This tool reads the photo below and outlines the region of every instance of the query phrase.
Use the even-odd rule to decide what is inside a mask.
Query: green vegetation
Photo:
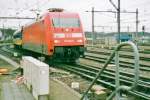
[[[8,28],[9,29],[0,29],[0,30],[3,34],[4,36],[8,37],[9,36],[13,36],[13,34],[16,30]]]
[[[0,41],[0,43],[12,43],[13,42],[12,37],[13,37],[13,33],[16,31],[13,29],[7,28],[9,29],[0,29],[0,30],[2,33],[2,37]]]

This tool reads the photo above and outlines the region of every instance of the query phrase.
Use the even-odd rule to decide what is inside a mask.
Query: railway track
[[[97,73],[100,68],[101,70],[101,68],[89,65],[84,64],[70,65],[65,65],[67,64],[63,65],[61,64],[59,65],[55,65],[58,67],[63,69],[77,74],[89,80],[94,80],[92,79],[96,76],[96,72]],[[135,95],[139,97],[140,98],[142,98],[139,100],[150,100],[150,80],[149,78],[144,76],[140,76],[140,80],[139,81],[137,90],[134,91],[130,91],[130,93]],[[102,74],[101,79],[100,77],[97,81],[97,83],[99,83],[106,87],[106,88],[113,89],[115,88],[115,80],[114,82],[115,78],[115,73],[113,69],[108,69],[104,71],[104,74]],[[130,85],[133,83],[133,76],[135,76],[131,73],[124,72],[120,72],[120,78],[121,84]],[[13,55],[9,52],[12,50],[6,50],[2,51],[2,50],[0,51],[7,55],[11,56]],[[106,60],[104,59],[103,59],[104,61]]]
[[[111,52],[111,51],[106,50],[106,51],[100,49],[99,51],[92,50],[88,50],[85,54],[85,58],[91,60],[97,61],[98,62],[105,63],[105,62],[109,56]],[[130,52],[128,52],[125,54],[126,53],[121,51],[120,54],[120,65],[124,67],[133,68],[133,64],[134,65],[132,58],[133,59],[132,53]],[[139,61],[140,65],[140,69],[141,71],[145,71],[150,72],[150,54],[140,54],[140,63]],[[114,63],[114,62],[115,61],[111,62]]]
[[[133,79],[134,75],[131,73],[127,71],[130,69],[130,70],[132,69],[133,71],[134,65],[134,61],[131,59],[133,59],[132,52],[129,51],[125,53],[123,49],[122,51],[119,51],[120,57],[120,64],[123,70],[124,68],[127,69],[129,69],[125,71],[120,71],[120,82],[122,85],[126,85],[129,86],[133,83]],[[80,65],[63,65],[66,67],[60,67],[66,70],[77,74],[83,77],[88,79],[89,80],[93,80],[96,75],[101,68],[99,67],[96,68],[95,66],[87,65],[83,64],[85,65],[78,64]],[[130,93],[139,97],[139,100],[150,100],[150,79],[149,75],[144,76],[145,74],[144,75],[140,75],[140,80],[138,81],[138,85],[135,90],[130,91]],[[108,68],[110,69],[106,69],[101,76],[97,81],[99,83],[100,83],[106,87],[111,89],[115,88],[115,73],[114,68]],[[93,60],[97,62],[103,63],[104,64],[109,56],[111,54],[112,50],[108,50],[104,51],[103,50],[95,51],[92,49],[92,50],[85,53],[85,58],[87,59]],[[149,71],[150,73],[150,62],[149,64],[150,58],[150,54],[146,54],[142,52],[141,54],[140,52],[140,72],[145,73],[146,71],[146,75]],[[114,60],[113,59],[112,64],[114,64]]]
[[[102,54],[102,53],[106,55],[109,55],[113,50],[108,49],[96,48],[90,49],[92,48],[88,48],[87,51],[88,52],[93,53]],[[133,58],[132,54],[133,52],[127,50],[125,51],[119,51],[121,57],[128,58]],[[150,61],[150,52],[149,54],[145,53],[140,53],[140,60],[143,60]]]
[[[13,54],[14,52],[3,47],[0,47],[0,54],[2,54],[2,55],[10,58],[17,62],[21,61],[17,58],[13,56]]]
[[[96,68],[92,66],[88,65],[79,64],[75,65],[57,65],[58,67],[68,71],[72,72],[81,76],[89,80],[93,80],[96,75],[96,74],[100,68]],[[139,97],[143,100],[150,100],[150,83],[146,81],[143,80],[150,80],[150,79],[146,79],[145,77],[140,77],[140,78],[137,89],[133,91],[130,91],[130,93],[135,95]],[[99,83],[105,87],[110,89],[114,89],[115,87],[115,74],[114,70],[110,70],[109,69],[105,70],[103,74],[101,76],[97,81],[97,83]],[[133,82],[133,75],[130,73],[121,72],[120,74],[120,78],[121,84],[130,86]]]
[[[107,59],[108,58],[102,58],[89,55],[86,55],[85,59],[88,59],[94,61],[99,62],[104,64]],[[128,62],[128,60],[124,60],[126,61],[120,61],[120,67],[124,68],[128,68],[133,69],[134,68],[134,64],[132,62]],[[150,72],[150,67],[148,66],[141,66],[141,64],[139,69],[141,70],[139,71],[143,71]],[[114,64],[115,63],[114,60],[110,63]]]
[[[103,44],[98,44],[93,46],[91,45],[86,45],[86,47],[91,48],[99,49],[103,49],[103,48],[107,50],[112,50],[116,47],[113,45],[104,47],[106,46]],[[150,48],[150,46],[149,48],[150,44],[138,44],[138,48],[140,53],[150,54],[150,50],[149,52]],[[130,51],[130,52],[133,50],[129,48],[131,47],[127,46],[125,47],[124,47],[120,50],[123,51]]]

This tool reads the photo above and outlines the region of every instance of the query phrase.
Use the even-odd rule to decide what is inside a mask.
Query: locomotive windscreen
[[[53,18],[53,23],[54,27],[58,27],[67,28],[65,27],[69,28],[76,27],[80,27],[80,22],[78,18]]]

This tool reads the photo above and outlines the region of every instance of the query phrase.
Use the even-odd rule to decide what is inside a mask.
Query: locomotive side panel
[[[85,38],[83,30],[81,21],[78,14],[77,13],[59,12],[51,12],[47,13],[38,21],[31,24],[23,28],[23,46],[22,44],[23,49],[27,49],[27,50],[31,51],[44,55],[53,59],[57,59],[62,61],[68,61],[66,62],[74,61],[80,57],[82,55],[84,55],[85,48],[84,47],[85,42]]]
[[[28,26],[24,27],[23,32],[23,46],[21,46],[25,49],[35,52],[43,54],[48,55],[48,46],[45,38],[46,36],[45,31],[46,31],[44,26],[45,26],[43,21],[38,21],[40,22],[36,22]]]

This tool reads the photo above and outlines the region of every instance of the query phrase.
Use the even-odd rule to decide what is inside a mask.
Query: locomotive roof
[[[66,12],[48,12],[48,15],[54,17],[78,17],[78,13]]]
[[[40,16],[39,20],[40,20],[44,18],[45,18],[45,16],[58,17],[74,17],[78,18],[79,17],[78,13],[70,12],[48,12],[46,13],[41,16]],[[38,20],[33,20],[35,21],[31,21],[30,23],[24,25],[24,28],[27,27],[27,26],[32,24],[36,22]]]

